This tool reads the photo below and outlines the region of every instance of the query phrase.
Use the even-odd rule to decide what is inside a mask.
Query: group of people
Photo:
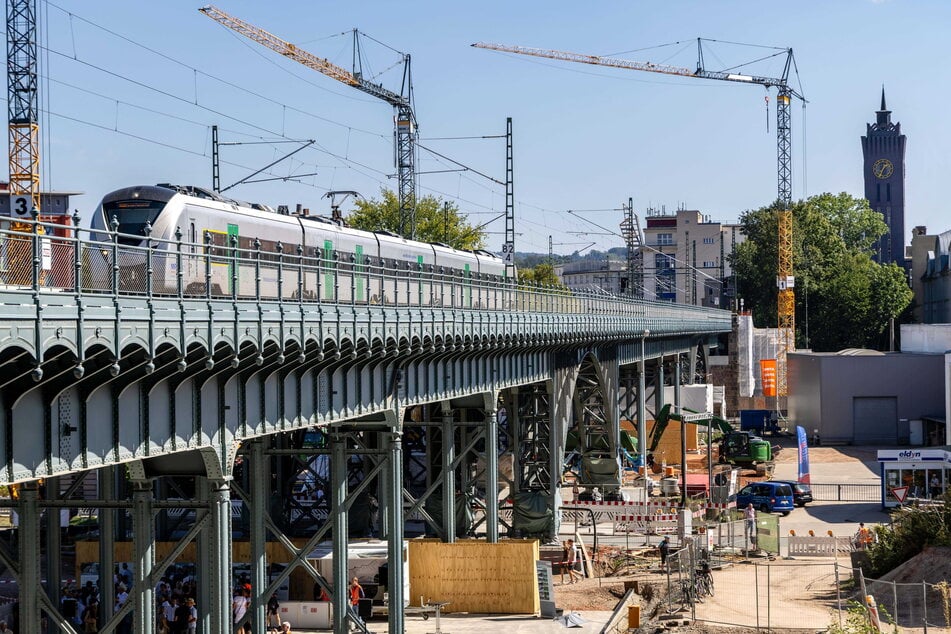
[[[250,634],[252,627],[245,617],[252,605],[251,594],[251,584],[247,578],[242,577],[234,592],[231,609],[234,623],[237,634]],[[272,594],[267,602],[265,612],[265,622],[268,632],[276,632],[280,634],[291,634],[291,625],[288,621],[281,622],[280,603],[276,594]]]

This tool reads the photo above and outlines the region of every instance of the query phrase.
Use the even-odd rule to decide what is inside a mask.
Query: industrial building
[[[789,388],[788,413],[791,426],[803,426],[810,435],[817,434],[822,444],[925,445],[945,445],[945,355],[926,352],[881,353],[877,351],[852,349],[833,353],[815,353],[793,352],[788,355]]]

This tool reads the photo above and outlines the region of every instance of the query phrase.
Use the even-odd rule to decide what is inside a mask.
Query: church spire
[[[887,109],[885,97],[884,84],[882,85],[881,106],[880,110],[876,112],[876,124],[879,129],[887,129],[891,124],[891,112]]]

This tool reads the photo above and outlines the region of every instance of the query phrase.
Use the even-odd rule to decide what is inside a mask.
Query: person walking
[[[271,595],[271,596],[267,603],[266,614],[266,623],[269,631],[279,632],[282,625],[280,618],[280,604],[276,594],[277,593]]]
[[[567,540],[567,544],[569,551],[568,555],[569,573],[570,576],[569,583],[573,583],[584,578],[582,567],[581,555],[580,550],[573,540]]]
[[[352,616],[357,622],[362,622],[359,613],[359,609],[360,599],[365,597],[364,591],[357,577],[353,577],[348,589],[349,593],[349,603]]]
[[[752,503],[748,503],[747,507],[744,510],[744,515],[746,535],[749,542],[755,544],[756,542],[756,512]]]
[[[865,526],[865,524],[860,522],[860,526],[856,534],[855,539],[856,547],[860,550],[866,550],[873,544],[873,535],[870,529]]]
[[[658,547],[659,549],[661,564],[662,569],[666,569],[667,562],[669,554],[670,546],[670,541],[669,536],[664,536]]]
[[[560,580],[563,586],[565,582],[565,573],[568,572],[570,580],[569,557],[569,547],[566,541],[562,541],[562,555],[559,566],[560,572]]]
[[[242,588],[238,588],[235,592],[232,603],[233,622],[235,626],[238,626],[244,617],[248,609],[250,602],[250,600],[248,596],[249,592]],[[240,632],[242,630],[236,630]]]

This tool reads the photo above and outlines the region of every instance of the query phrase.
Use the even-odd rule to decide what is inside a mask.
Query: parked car
[[[743,509],[751,502],[756,509],[765,512],[781,512],[784,516],[789,514],[794,508],[794,500],[792,487],[787,483],[773,481],[751,483],[737,493],[736,502],[738,509]]]
[[[790,485],[793,491],[794,502],[796,506],[804,507],[808,503],[813,501],[813,497],[810,485],[794,481],[773,480],[774,482],[778,482]]]

